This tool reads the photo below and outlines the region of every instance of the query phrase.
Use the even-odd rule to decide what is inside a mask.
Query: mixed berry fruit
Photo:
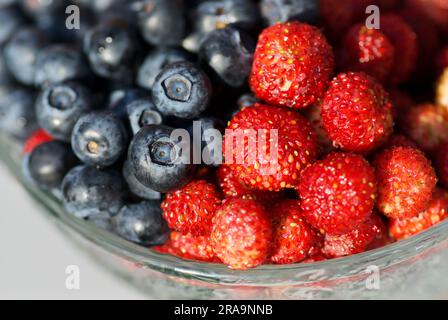
[[[30,183],[60,198],[67,212],[149,249],[186,259],[222,264],[242,270],[265,264],[310,263],[365,252],[417,234],[448,218],[448,116],[448,17],[435,1],[329,0],[131,0],[110,0],[98,5],[96,1],[74,0],[81,10],[81,29],[70,30],[65,27],[65,6],[73,1],[8,1],[0,3],[0,131],[23,144],[23,172]],[[379,29],[366,25],[366,6],[374,4],[380,6]]]

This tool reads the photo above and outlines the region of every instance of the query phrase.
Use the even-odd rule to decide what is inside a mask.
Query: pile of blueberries
[[[164,193],[175,190],[189,182],[200,165],[173,162],[171,156],[177,141],[172,141],[171,134],[176,127],[192,131],[192,122],[199,119],[203,131],[209,127],[223,131],[226,121],[240,108],[253,103],[255,99],[249,92],[246,81],[251,67],[256,35],[267,25],[295,18],[312,23],[318,16],[318,1],[304,0],[289,1],[285,0],[184,0],[48,0],[42,1],[0,0],[0,131],[12,138],[23,141],[38,129],[42,129],[52,137],[51,141],[40,145],[24,157],[24,174],[35,184],[60,196],[69,213],[97,224],[118,234],[131,241],[147,246],[160,245],[168,239],[169,231],[161,213],[160,204]]]

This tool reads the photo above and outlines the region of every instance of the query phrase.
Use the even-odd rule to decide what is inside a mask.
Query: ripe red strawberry
[[[234,173],[232,169],[228,165],[222,164],[216,172],[218,182],[223,193],[225,198],[235,197],[239,198],[248,199],[258,200],[260,202],[266,202],[275,201],[281,198],[282,194],[278,192],[263,191],[252,189],[243,183],[241,181]]]
[[[261,34],[256,48],[250,80],[251,89],[257,97],[273,105],[285,106],[297,109],[306,107],[316,102],[324,94],[334,67],[334,59],[332,49],[323,35],[316,27],[301,22],[289,22],[271,26],[265,29]]]
[[[328,135],[323,126],[321,114],[321,107],[317,105],[313,105],[303,111],[303,114],[308,121],[310,122],[313,128],[317,135],[317,139],[319,152],[319,155],[325,155],[332,151],[335,149],[332,142],[329,138]]]
[[[387,94],[379,83],[369,76],[363,73],[341,73],[333,80],[323,100],[321,107],[323,125],[333,143],[342,149],[347,151],[362,152],[367,152],[378,146],[387,139],[393,128],[392,106]]]
[[[415,141],[422,150],[429,152],[436,150],[441,144],[448,142],[448,109],[430,104],[423,104],[411,109],[405,117],[404,125],[404,129],[406,133],[411,139]]]
[[[372,214],[370,218],[350,232],[342,235],[332,235],[326,234],[325,239],[324,246],[322,250],[323,253],[326,257],[331,258],[340,257],[360,253],[366,251],[370,244],[375,241],[376,237],[382,235],[386,228],[384,223],[378,214]]]
[[[395,135],[391,136],[389,140],[384,144],[382,148],[383,150],[388,149],[395,147],[409,147],[417,149],[417,145],[412,141],[408,139],[408,138],[401,134],[393,134]]]
[[[397,85],[402,83],[409,79],[413,72],[417,64],[418,52],[418,45],[417,36],[413,29],[398,15],[392,14],[381,15],[381,30],[389,39],[394,46],[396,53],[391,73],[387,82],[393,85]]]
[[[390,73],[395,55],[395,51],[394,47],[387,37],[379,30],[367,28],[364,24],[357,24],[349,29],[343,40],[338,52],[339,61],[341,69],[347,71],[361,71],[366,73],[373,77],[380,82],[384,82],[386,78]]]
[[[256,104],[239,111],[229,123],[225,133],[224,153],[225,163],[229,165],[234,175],[240,178],[241,182],[253,189],[269,191],[279,191],[283,189],[290,189],[296,187],[299,181],[302,170],[316,159],[317,153],[317,147],[316,136],[310,124],[304,117],[293,111],[277,107]],[[278,143],[275,143],[275,132],[278,137]]]
[[[209,262],[217,262],[221,261],[216,257],[211,245],[209,236],[197,236],[190,234],[183,234],[179,232],[173,231],[170,236],[170,239],[162,246],[156,247],[155,250],[163,253],[167,253],[186,259],[188,259]]]
[[[52,141],[54,139],[49,134],[42,129],[39,129],[34,132],[31,135],[25,142],[23,148],[23,154],[30,154],[35,148],[44,143]]]
[[[272,225],[265,208],[254,200],[232,198],[228,198],[223,204],[213,219],[213,227],[211,235],[211,241],[214,251],[219,258],[232,269],[238,269],[242,270],[255,267],[265,262],[268,256],[272,240]]]
[[[304,219],[299,200],[286,200],[273,207],[272,214],[274,222],[274,243],[270,258],[271,261],[277,264],[283,264],[299,262],[307,258],[309,252],[312,248],[315,240],[311,227]]]
[[[377,156],[375,163],[379,195],[377,205],[378,210],[390,218],[404,218],[416,216],[425,209],[429,202],[437,181],[437,178],[429,160],[419,150],[407,147],[395,147],[384,151]]]
[[[437,174],[438,177],[440,182],[443,186],[448,188],[448,143],[445,143],[439,147],[436,153],[434,163]]]
[[[308,259],[303,260],[303,263],[312,263],[327,260],[327,259],[324,255],[320,249],[319,251],[317,251],[312,255],[310,255]]]
[[[370,215],[374,207],[377,187],[373,168],[369,164],[362,156],[348,153],[339,153],[335,152],[307,168],[303,173],[299,187],[299,191],[302,202],[301,206],[305,217],[312,226],[324,233],[340,235],[349,232],[364,222]]]
[[[195,235],[206,234],[211,230],[211,222],[214,215],[221,202],[219,193],[214,185],[204,180],[197,180],[191,182],[177,191],[167,194],[161,206],[163,211],[163,215],[171,229],[184,233],[190,232]]]
[[[402,125],[403,121],[409,110],[417,105],[412,98],[406,93],[400,90],[396,89],[390,89],[389,92],[389,96],[393,106],[393,114],[396,124]]]
[[[392,219],[390,223],[389,232],[396,240],[401,240],[421,232],[440,222],[448,217],[448,192],[437,188],[433,195],[428,207],[418,215],[414,217],[402,219]]]

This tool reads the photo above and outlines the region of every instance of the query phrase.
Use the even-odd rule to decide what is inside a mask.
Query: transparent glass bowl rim
[[[68,214],[58,199],[48,193],[25,181],[22,176],[20,165],[10,157],[2,156],[2,160],[31,195],[36,200],[47,209],[46,211],[64,226],[81,235],[89,241],[114,254],[143,266],[156,270],[169,275],[190,279],[195,279],[211,283],[245,286],[285,284],[288,280],[290,284],[303,284],[303,280],[297,280],[297,275],[312,274],[319,270],[328,270],[326,280],[338,279],[345,274],[349,276],[354,274],[350,267],[355,265],[357,270],[373,265],[383,268],[408,260],[429,249],[428,244],[434,245],[445,241],[448,237],[448,219],[410,238],[373,250],[351,256],[316,262],[279,265],[263,265],[256,268],[242,271],[229,269],[226,265],[181,259],[167,254],[163,254],[135,244],[85,221]],[[0,139],[0,149],[5,148],[1,145],[4,139]],[[4,151],[0,151],[4,156]]]

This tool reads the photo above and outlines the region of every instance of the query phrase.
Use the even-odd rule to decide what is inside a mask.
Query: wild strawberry
[[[412,141],[410,140],[405,136],[401,134],[395,134],[390,137],[390,139],[383,145],[382,150],[389,149],[395,147],[408,147],[417,149],[417,145]]]
[[[188,184],[175,192],[167,194],[161,206],[163,211],[163,215],[171,229],[184,233],[190,232],[195,235],[206,234],[210,231],[212,218],[221,202],[220,195],[214,185],[204,180],[196,180]]]
[[[426,15],[435,23],[441,28],[446,31],[448,31],[448,18],[447,20],[448,12],[448,2],[441,0],[407,0],[416,5],[418,9],[422,11]]]
[[[168,253],[186,259],[188,259],[209,262],[219,262],[219,260],[216,256],[213,250],[211,245],[209,236],[198,236],[190,234],[183,234],[179,232],[173,231],[170,236],[170,238],[167,243],[160,247],[157,247],[156,250],[163,253]]]
[[[365,221],[370,215],[374,207],[377,188],[373,169],[363,157],[355,154],[334,152],[307,168],[303,173],[298,190],[302,201],[301,206],[305,217],[312,226],[324,233],[341,235],[351,231]]]
[[[446,144],[441,145],[436,152],[434,162],[435,168],[440,182],[443,186],[448,188],[448,143],[444,143]]]
[[[232,269],[240,269],[242,270],[255,267],[265,262],[268,256],[272,240],[272,225],[265,208],[254,200],[230,198],[223,203],[213,219],[213,227],[211,235],[211,241],[214,251],[219,258]]]
[[[33,133],[31,135],[25,142],[23,148],[23,154],[29,154],[38,146],[44,143],[52,141],[54,139],[47,132],[42,129],[38,129]]]
[[[321,108],[323,125],[333,143],[342,149],[347,151],[362,152],[368,152],[384,142],[392,131],[393,124],[392,111],[392,106],[387,95],[382,86],[364,73],[355,73],[352,72],[339,74],[332,82],[329,89],[325,95]]]
[[[274,220],[274,243],[270,259],[273,263],[280,264],[294,263],[304,260],[307,256],[314,243],[314,235],[309,224],[305,220],[302,214],[299,201],[295,200],[286,200],[273,207],[272,215]]]
[[[265,29],[261,34],[256,48],[250,80],[252,90],[258,98],[274,105],[290,107],[296,109],[304,108],[316,102],[324,94],[334,67],[334,59],[332,49],[323,35],[316,27],[301,22],[289,22],[271,26]]]
[[[339,39],[341,35],[343,35],[345,31],[355,23],[360,22],[365,16],[365,11],[368,5],[372,4],[372,0],[346,0],[342,1],[338,0],[320,0],[321,14],[321,18],[326,32],[331,38],[335,40]]]
[[[390,223],[389,232],[396,240],[401,240],[421,232],[440,222],[448,217],[448,192],[437,188],[433,195],[428,207],[418,215],[414,217],[401,219],[392,219]]]
[[[436,89],[436,104],[443,107],[448,108],[448,66],[439,78],[437,82]]]
[[[409,79],[417,64],[418,52],[418,47],[417,36],[413,29],[399,16],[395,14],[387,14],[381,16],[381,30],[389,39],[394,45],[396,54],[388,81],[391,85],[397,85],[402,83]]]
[[[389,92],[389,97],[392,103],[393,107],[393,115],[396,123],[401,125],[403,122],[403,120],[410,109],[417,105],[412,98],[406,93],[400,90],[396,89],[390,89]]]
[[[316,159],[317,153],[317,147],[316,136],[310,124],[304,117],[293,111],[277,107],[256,104],[239,111],[230,122],[226,130],[224,148],[225,162],[232,169],[234,176],[239,177],[241,182],[253,189],[269,191],[277,191],[296,187],[299,181],[302,170]],[[274,142],[276,135],[278,144]]]
[[[364,24],[358,24],[349,29],[343,40],[342,44],[338,51],[340,66],[342,70],[351,71],[362,71],[378,80],[379,82],[383,82],[390,73],[394,59],[395,53],[394,47],[387,37],[379,30],[367,28]]]
[[[381,235],[386,228],[384,223],[379,215],[373,214],[372,216],[353,230],[343,235],[332,235],[326,234],[325,239],[324,246],[322,250],[323,254],[327,257],[332,258],[356,254],[366,251],[369,245],[375,240],[378,235]]]
[[[409,111],[405,118],[404,125],[404,129],[407,135],[423,150],[427,152],[432,152],[444,143],[448,142],[448,109],[430,104],[424,104],[413,108]]]
[[[281,198],[281,193],[277,192],[261,191],[249,188],[248,186],[241,182],[239,178],[235,175],[231,168],[227,165],[223,164],[218,169],[216,172],[218,182],[225,197],[225,198],[234,197],[240,198],[257,200],[261,202],[277,200]]]
[[[323,127],[322,119],[321,114],[321,107],[317,105],[312,105],[303,112],[304,117],[310,122],[313,128],[317,135],[317,139],[319,152],[319,155],[325,155],[332,151],[335,149],[332,142],[329,138],[327,133]]]
[[[307,259],[303,260],[303,263],[312,263],[327,260],[327,259],[324,254],[323,254],[321,250],[318,250],[320,251],[316,251],[313,255],[310,255]]]
[[[428,159],[419,150],[407,147],[395,147],[384,151],[377,156],[375,163],[379,195],[377,204],[378,210],[390,218],[404,218],[416,216],[420,212],[424,210],[429,202],[437,181],[435,173]]]

